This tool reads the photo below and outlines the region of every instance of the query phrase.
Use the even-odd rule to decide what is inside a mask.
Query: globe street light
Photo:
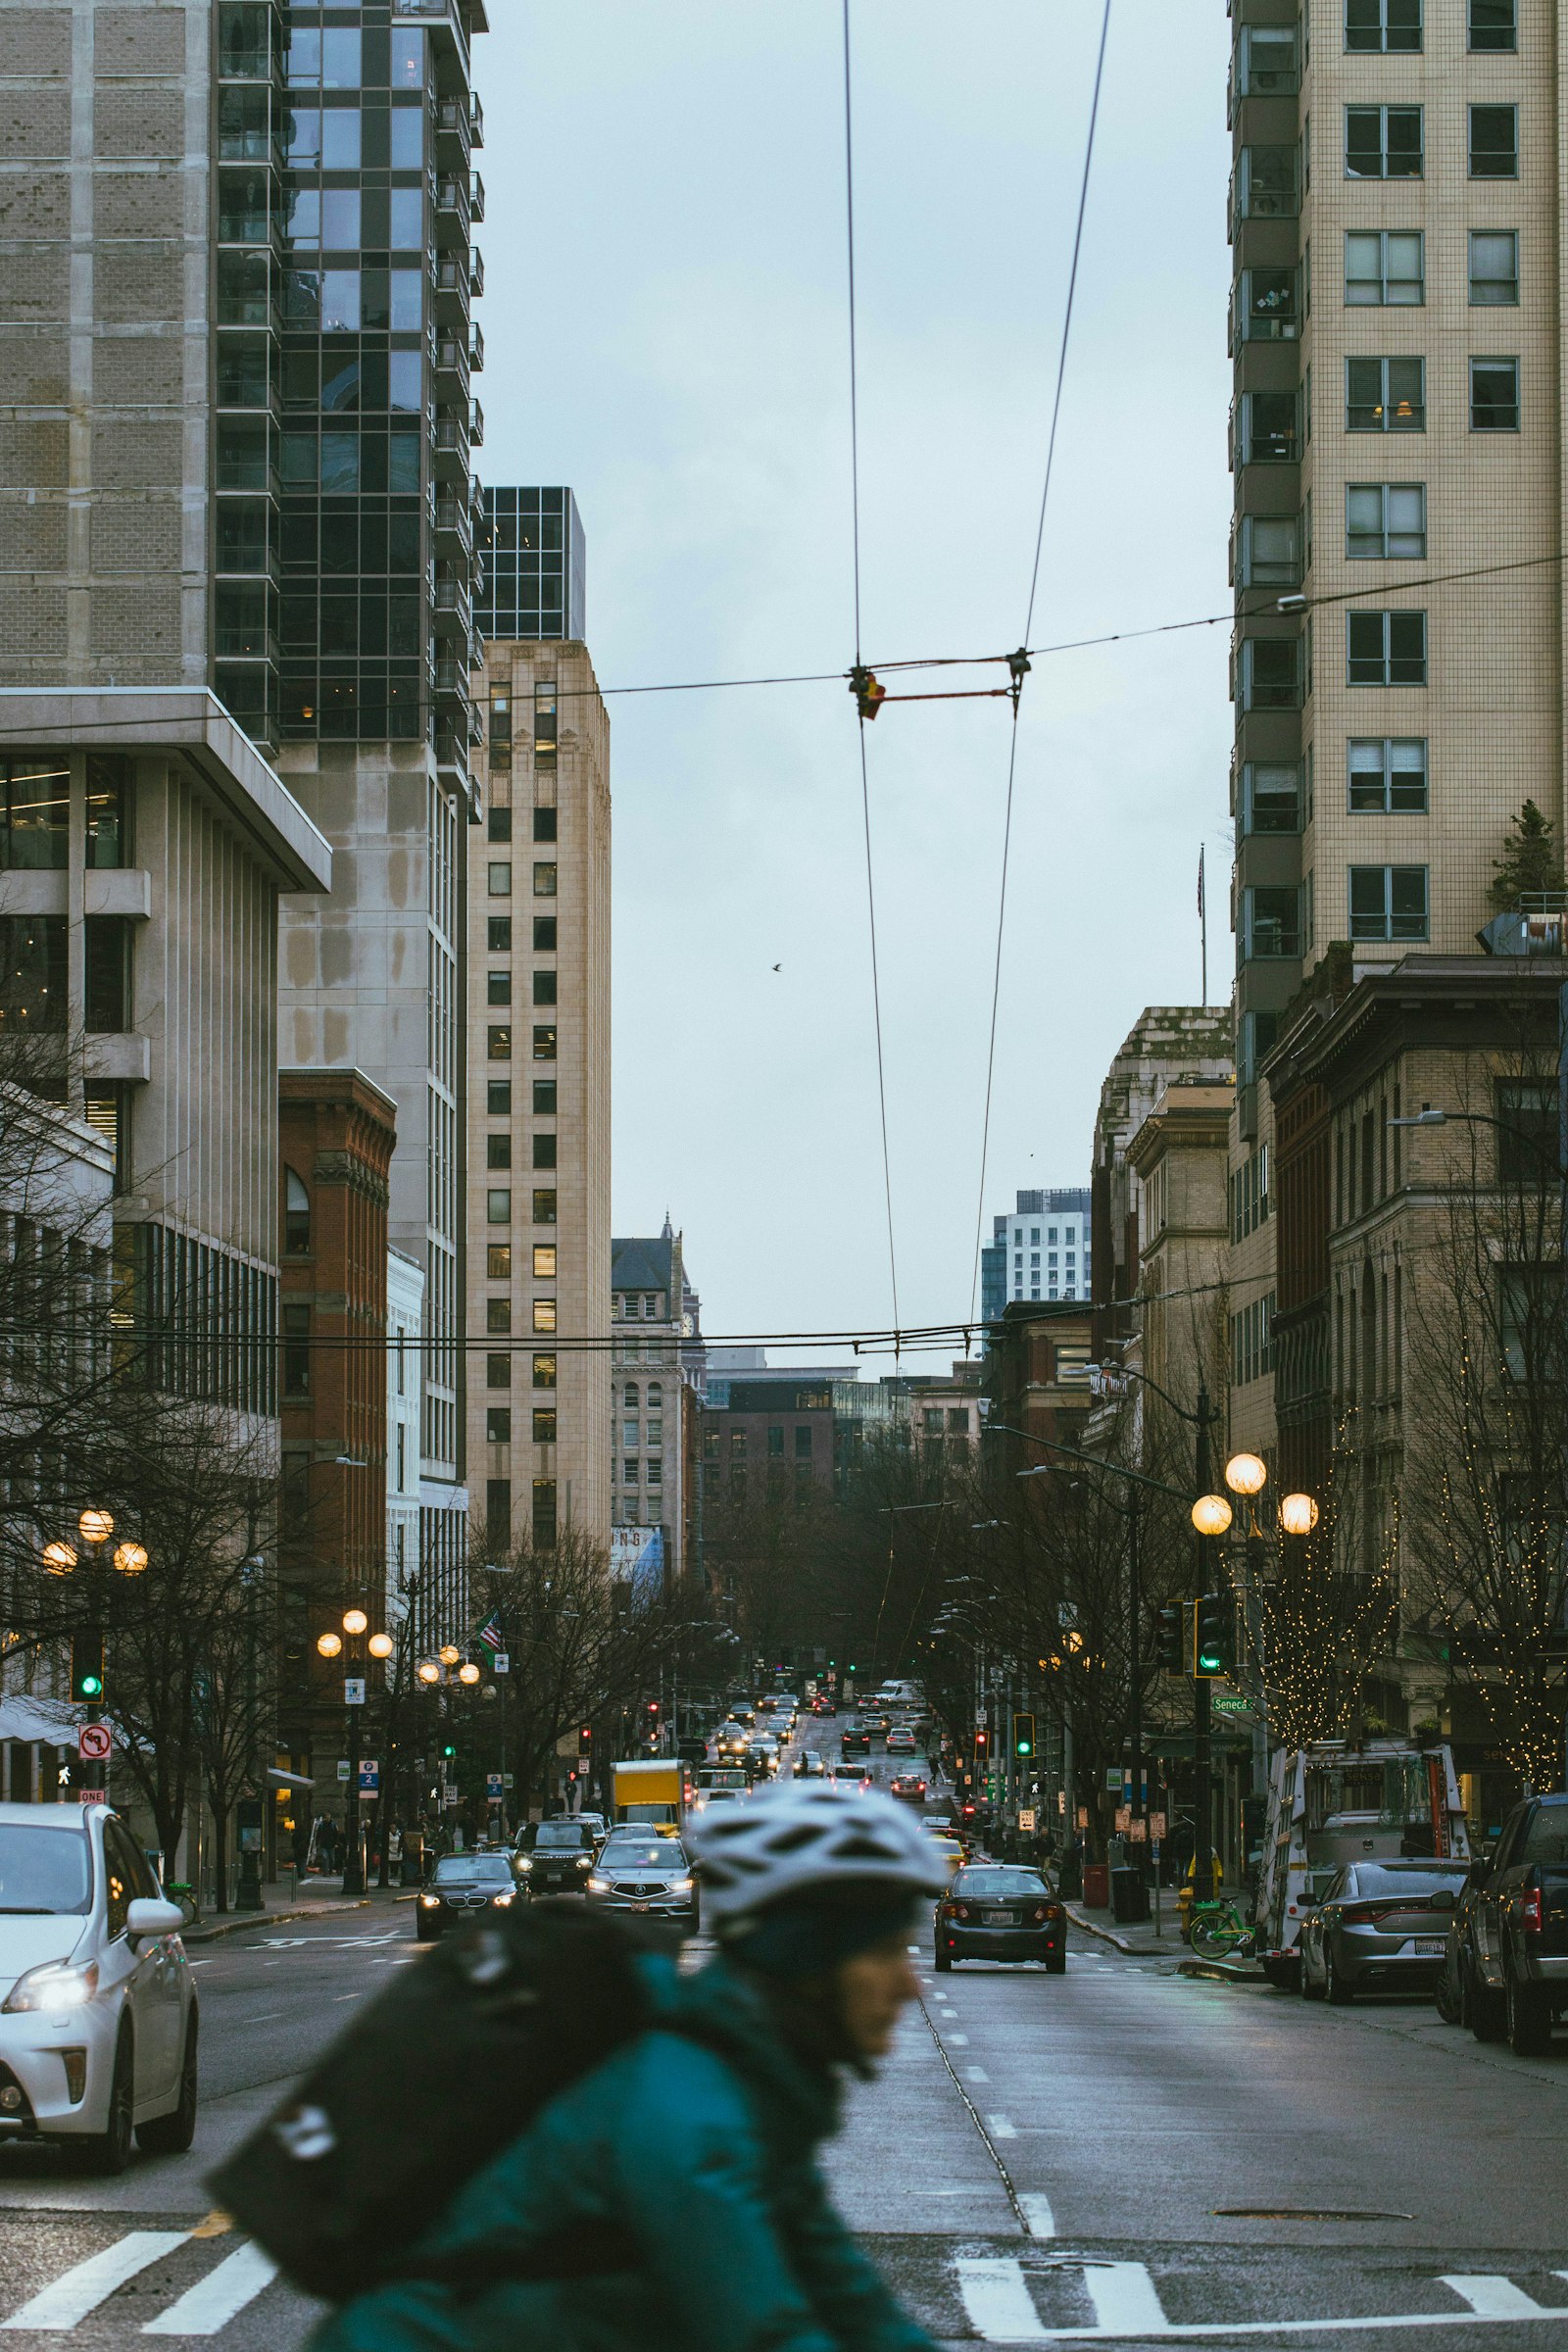
[[[1200,1496],[1191,1507],[1192,1524],[1200,1537],[1217,1537],[1223,1535],[1231,1526],[1233,1514],[1229,1503],[1223,1495],[1208,1494]]]
[[[1283,1496],[1279,1508],[1280,1525],[1290,1535],[1304,1536],[1310,1534],[1318,1523],[1319,1507],[1315,1498],[1308,1494],[1298,1493]]]
[[[318,1637],[317,1647],[318,1652],[323,1658],[330,1659],[337,1657],[342,1653],[343,1645],[342,1638],[335,1631],[328,1631]]]
[[[145,1546],[134,1541],[127,1540],[118,1545],[113,1555],[114,1567],[123,1575],[138,1575],[146,1570],[149,1556]]]
[[[1226,1466],[1224,1475],[1226,1484],[1234,1494],[1250,1498],[1259,1494],[1267,1481],[1267,1468],[1259,1456],[1249,1452],[1241,1452],[1232,1457]]]

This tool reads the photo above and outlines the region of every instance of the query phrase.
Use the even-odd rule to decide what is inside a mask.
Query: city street
[[[1102,2336],[1135,2344],[1161,2335],[1251,2343],[1405,2341],[1437,2328],[1463,2352],[1519,2326],[1546,2352],[1568,2346],[1568,2231],[1561,2187],[1568,2120],[1568,2035],[1537,2062],[1479,2045],[1422,2004],[1365,2002],[1335,2012],[1267,1990],[1179,1976],[1176,1960],[1132,1958],[1075,1930],[1065,1978],[971,1962],[939,1984],[920,1945],[921,1997],[878,2082],[856,2089],[829,2174],[846,2213],[912,2309],[940,2339],[1019,2342]],[[197,2150],[182,2160],[137,2159],[124,2179],[101,2184],[69,2180],[50,2158],[8,2151],[0,2171],[0,2327],[19,2341],[119,2343],[137,2333],[223,2337],[226,2348],[288,2352],[307,2337],[313,2312],[212,2209],[202,2175],[279,2096],[290,2076],[397,1967],[418,1962],[407,1907],[246,1932],[196,1955],[204,2016],[205,2100]]]

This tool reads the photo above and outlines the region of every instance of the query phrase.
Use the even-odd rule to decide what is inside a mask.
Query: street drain
[[[1305,2208],[1265,2207],[1244,2207],[1212,2209],[1216,2218],[1255,2219],[1259,2220],[1352,2221],[1392,2220],[1412,2221],[1415,2217],[1408,2213],[1379,2209]]]

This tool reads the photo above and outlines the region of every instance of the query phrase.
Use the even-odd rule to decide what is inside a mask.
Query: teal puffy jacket
[[[929,2338],[910,2321],[858,2249],[829,2202],[814,2161],[816,2146],[837,2125],[838,2084],[788,2049],[757,1985],[718,1960],[686,1979],[663,1962],[649,1963],[656,2024],[551,2102],[531,2128],[465,2186],[415,2255],[454,2284],[412,2278],[383,2286],[340,2308],[317,2333],[311,2352],[933,2352]],[[607,2269],[593,2276],[550,2277],[551,2245],[566,2232],[591,2248],[602,2242]]]

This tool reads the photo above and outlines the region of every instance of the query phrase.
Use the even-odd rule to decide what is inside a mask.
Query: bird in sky
[[[774,972],[781,972],[781,963],[776,963],[771,967]]]

